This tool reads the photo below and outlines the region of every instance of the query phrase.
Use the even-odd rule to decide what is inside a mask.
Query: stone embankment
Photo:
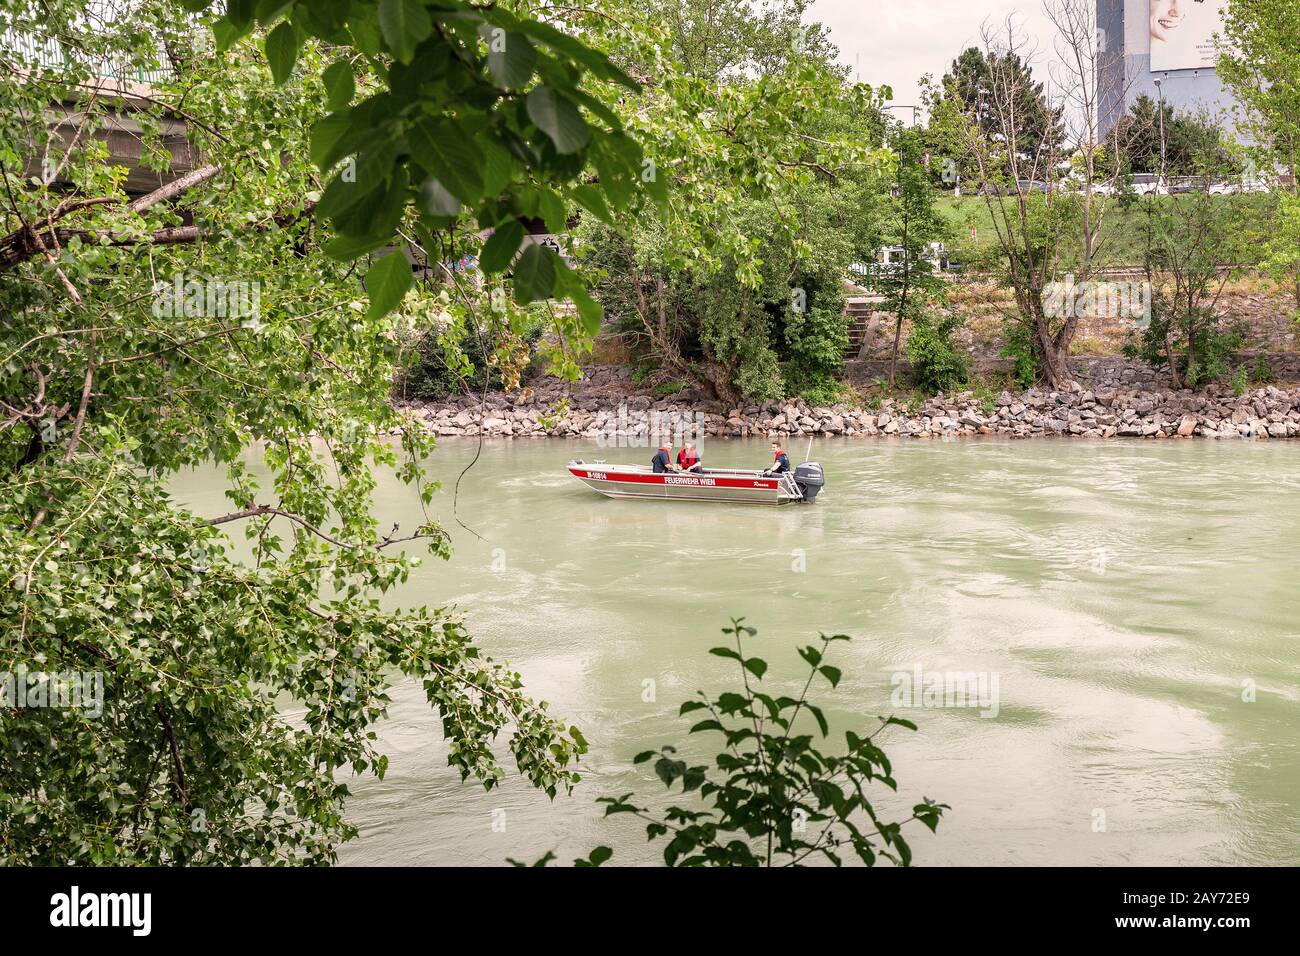
[[[733,407],[680,395],[663,398],[631,393],[616,375],[587,382],[568,396],[568,408],[555,414],[562,394],[547,384],[527,396],[494,394],[482,402],[470,396],[439,403],[411,403],[406,406],[420,412],[431,431],[440,436],[602,438],[647,436],[688,431],[707,437],[789,436],[904,437],[927,439],[963,436],[1122,438],[1170,439],[1186,437],[1276,439],[1300,436],[1300,388],[1259,387],[1237,395],[1227,386],[1213,385],[1198,391],[1165,389],[1151,383],[1129,386],[1109,375],[1091,385],[1076,385],[1067,390],[955,394],[906,403],[889,398],[874,406],[812,407],[802,400],[769,402]]]

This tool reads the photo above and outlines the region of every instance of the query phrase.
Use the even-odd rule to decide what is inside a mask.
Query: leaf
[[[546,867],[548,863],[556,858],[552,851],[547,851],[547,853],[532,864],[528,864],[513,858],[507,858],[507,862],[512,866],[518,868],[542,868]]]
[[[589,140],[590,132],[577,107],[570,101],[546,86],[539,86],[530,92],[526,99],[526,109],[529,117],[553,142],[557,151],[562,154],[571,154],[580,150]]]
[[[744,661],[744,668],[757,677],[761,679],[768,668],[767,663],[763,660],[755,657]]]
[[[640,86],[624,72],[612,64],[606,55],[550,25],[540,21],[524,20],[519,23],[518,28],[564,55],[586,67],[599,76],[622,84],[634,91],[640,91]]]
[[[479,267],[484,273],[489,274],[500,272],[507,268],[518,250],[524,236],[523,226],[517,220],[510,220],[498,227],[483,245],[479,258]]]
[[[255,6],[254,0],[229,0],[226,4],[226,12],[225,17],[234,26],[240,28],[250,28],[254,22]],[[209,0],[201,0],[197,8],[201,10],[207,8],[210,4]]]
[[[725,732],[725,729],[721,723],[714,719],[710,719],[699,722],[690,728],[689,733],[694,733],[707,730],[713,730]]]
[[[590,296],[579,284],[567,290],[569,297],[573,300],[581,319],[584,333],[594,338],[599,333],[603,317],[603,307]]]
[[[607,224],[614,225],[614,217],[605,200],[604,194],[595,185],[583,183],[572,190],[573,196],[582,206],[590,211]]]
[[[684,761],[670,759],[662,756],[655,764],[654,769],[656,774],[666,786],[671,786],[674,781],[686,773],[687,766]]]
[[[732,692],[725,692],[719,695],[717,702],[718,709],[724,713],[729,714],[741,712],[748,708],[749,702],[747,698],[739,694]]]
[[[293,5],[294,0],[256,0],[255,7],[255,14],[258,21],[264,26],[274,23],[287,9]]]
[[[372,319],[381,317],[394,309],[402,300],[412,283],[412,275],[410,266],[403,252],[399,250],[381,259],[370,268],[365,277],[365,287],[370,298],[370,307],[366,316]]]
[[[548,230],[554,233],[564,232],[567,218],[567,213],[563,200],[553,190],[544,188],[538,191],[537,196],[538,214],[544,221]]]
[[[351,119],[347,112],[338,112],[323,117],[314,124],[311,132],[310,151],[311,159],[318,167],[325,169],[332,165],[329,161],[336,147],[351,128]]]
[[[482,196],[484,183],[483,178],[484,155],[470,137],[449,121],[434,121],[420,124],[411,128],[408,135],[415,160],[432,174],[449,191],[467,205],[473,204]]]
[[[479,143],[484,155],[483,172],[483,195],[489,198],[495,198],[512,180],[514,173],[514,161],[509,152],[495,141],[485,138]]]
[[[707,705],[700,701],[686,701],[681,704],[679,711],[679,717],[695,710],[705,709]]]
[[[805,702],[804,706],[814,717],[820,729],[822,736],[827,736],[829,731],[828,724],[823,712],[820,708],[810,703]]]
[[[742,661],[741,655],[734,649],[726,647],[716,647],[710,649],[708,653],[716,656]]]
[[[332,112],[345,109],[349,106],[355,94],[355,81],[351,64],[345,60],[339,60],[332,64],[322,75],[322,80],[327,92],[327,109]]]
[[[332,220],[344,216],[364,202],[369,201],[383,183],[376,183],[372,177],[366,177],[367,183],[359,182],[355,173],[350,179],[339,174],[329,182],[316,207],[317,215]]]
[[[606,846],[597,846],[589,855],[587,859],[579,859],[574,861],[574,867],[598,867],[612,857],[613,853],[612,849]]]
[[[380,0],[378,10],[379,23],[382,34],[394,56],[402,63],[410,63],[416,46],[432,33],[432,24],[428,12],[419,0]]]
[[[422,183],[418,205],[421,212],[434,217],[454,217],[460,214],[461,202],[438,180],[430,176]]]
[[[556,274],[555,253],[548,248],[537,244],[529,244],[515,266],[513,274],[515,299],[522,305],[549,298],[554,288]]]
[[[914,805],[913,812],[914,816],[924,825],[933,832],[936,832],[943,810],[941,806],[931,803]]]
[[[573,740],[579,753],[585,754],[589,748],[588,742],[580,729],[575,725],[571,725],[568,730],[570,736]]]
[[[391,236],[379,234],[360,236],[349,236],[339,235],[329,241],[324,245],[323,250],[327,256],[338,261],[351,261],[385,246],[391,241]]]
[[[286,21],[276,26],[266,38],[264,42],[264,51],[271,69],[273,78],[277,85],[282,84],[288,79],[296,62],[298,50],[298,40],[292,25]]]
[[[818,669],[822,675],[828,680],[833,688],[837,686],[841,678],[842,674],[841,670],[835,667],[829,665],[825,665]]]
[[[230,49],[241,39],[252,32],[252,22],[241,25],[235,22],[228,16],[215,22],[212,27],[213,35],[216,42],[216,50],[221,53]]]
[[[528,37],[521,33],[510,31],[485,23],[478,31],[488,45],[488,73],[496,85],[504,89],[521,89],[531,79],[537,58],[537,52]]]
[[[645,751],[637,754],[634,758],[634,764],[639,764],[647,761],[656,755],[656,751]]]

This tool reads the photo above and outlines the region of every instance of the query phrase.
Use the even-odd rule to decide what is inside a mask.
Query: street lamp
[[[1158,93],[1158,106],[1160,149],[1160,181],[1156,186],[1157,191],[1165,180],[1166,151],[1163,118],[1163,99],[1162,78],[1155,78],[1154,82]]]

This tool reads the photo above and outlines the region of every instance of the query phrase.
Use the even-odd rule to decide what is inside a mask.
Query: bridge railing
[[[0,54],[7,53],[21,58],[24,66],[58,69],[68,65],[69,59],[62,47],[53,40],[39,40],[31,35],[12,30],[0,31]],[[132,64],[109,61],[95,61],[88,59],[80,62],[98,77],[148,85],[170,82],[175,79],[175,72],[169,65],[146,69]]]

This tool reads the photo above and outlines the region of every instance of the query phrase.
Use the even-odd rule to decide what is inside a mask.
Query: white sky
[[[848,0],[815,0],[807,16],[830,27],[832,41],[841,49],[841,62],[854,69],[854,78],[876,86],[887,84],[893,88],[895,104],[919,103],[919,78],[929,71],[938,81],[961,51],[971,45],[980,46],[981,23],[986,20],[1000,26],[1008,14],[1015,13],[1026,33],[1035,40],[1039,55],[1033,64],[1036,79],[1047,80],[1047,60],[1051,55],[1054,30],[1044,16],[1041,0]],[[910,121],[910,112],[900,109],[895,116]]]

